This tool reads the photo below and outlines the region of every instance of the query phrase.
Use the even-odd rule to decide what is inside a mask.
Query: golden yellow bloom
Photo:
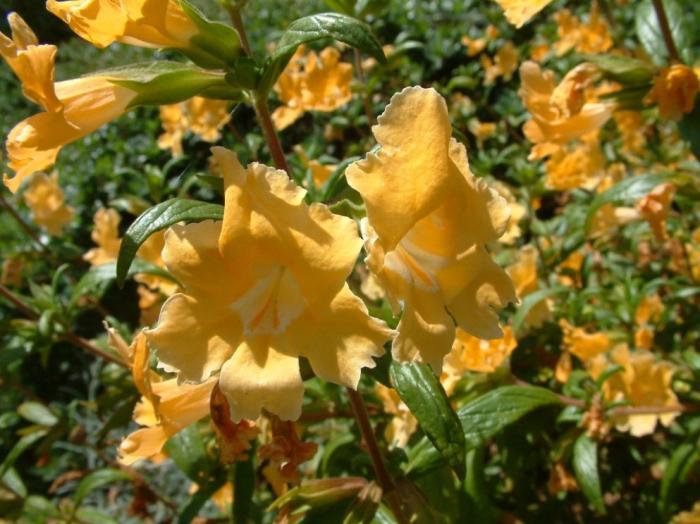
[[[558,266],[558,270],[562,272],[558,277],[559,282],[567,286],[577,286],[581,284],[580,271],[585,257],[581,251],[574,251],[563,261]]]
[[[541,69],[537,62],[527,61],[520,66],[520,74],[522,85],[519,94],[532,119],[525,123],[523,130],[527,138],[535,144],[530,155],[530,159],[542,158],[557,149],[552,144],[563,144],[588,134],[602,127],[610,117],[614,109],[614,104],[587,101],[582,98],[591,70],[589,66],[575,68],[566,75],[558,87],[555,83],[553,72]]]
[[[518,345],[509,326],[505,326],[503,330],[503,337],[498,339],[484,340],[474,337],[460,329],[456,329],[456,335],[450,353],[445,357],[443,370],[440,380],[448,395],[452,393],[458,381],[469,371],[487,373],[495,371],[510,355]]]
[[[604,398],[608,402],[628,401],[631,406],[678,406],[678,400],[671,387],[673,371],[671,364],[663,361],[657,361],[653,354],[644,350],[630,352],[625,345],[614,347],[609,360],[604,355],[600,355],[589,362],[588,371],[595,380],[611,365],[617,364],[623,367],[621,371],[608,378],[603,385]],[[616,416],[614,421],[618,430],[629,431],[631,435],[638,437],[653,433],[658,422],[665,426],[669,427],[679,413],[672,412],[663,414],[637,414]]]
[[[325,184],[335,171],[338,165],[330,164],[323,164],[317,160],[311,160],[301,146],[295,146],[295,151],[298,155],[303,166],[310,170],[312,180],[315,187],[320,188]],[[306,181],[304,180],[304,185],[306,185]]]
[[[418,426],[417,421],[406,405],[400,398],[396,390],[384,386],[378,382],[375,385],[375,392],[382,402],[385,413],[393,415],[391,422],[387,425],[384,435],[391,447],[395,447],[404,448],[412,435],[416,430]]]
[[[611,342],[609,338],[605,333],[599,332],[591,334],[579,327],[572,326],[568,321],[561,319],[559,324],[563,332],[563,339],[562,346],[564,350],[575,356],[585,364],[598,355],[607,351],[611,346]]]
[[[171,228],[167,233],[162,255],[167,267],[184,286],[184,292],[175,294],[164,304],[157,327],[146,332],[161,360],[186,380],[201,381],[220,370],[220,386],[229,403],[233,420],[255,419],[263,408],[287,420],[297,418],[301,410],[303,387],[297,357],[306,356],[317,375],[326,380],[351,387],[357,387],[361,368],[375,366],[372,358],[382,354],[382,344],[392,333],[383,323],[369,317],[362,301],[351,292],[344,281],[352,269],[361,246],[354,220],[332,214],[323,204],[304,204],[305,191],[293,184],[284,172],[257,163],[243,169],[234,153],[216,146],[213,151],[224,178],[225,206],[223,223],[210,221]]]
[[[700,501],[696,502],[691,510],[681,512],[674,516],[671,521],[671,524],[700,524]]]
[[[162,230],[151,235],[139,248],[136,255],[143,260],[159,267],[166,267],[161,255],[162,251],[165,246],[165,234]],[[171,280],[160,276],[148,274],[137,274],[134,279],[140,283],[145,285],[152,290],[157,290],[164,295],[169,296],[177,290],[177,284]]]
[[[667,68],[663,68],[654,80],[654,85],[643,101],[647,104],[658,103],[659,114],[663,119],[680,120],[683,115],[693,110],[696,96],[700,89],[700,81],[694,70],[682,64],[674,64]]]
[[[511,188],[505,183],[495,180],[490,183],[491,187],[497,191],[499,195],[505,199],[509,207],[510,212],[510,216],[507,227],[505,231],[499,240],[502,243],[512,245],[521,235],[521,230],[518,223],[526,216],[527,212],[526,207],[518,202]]]
[[[696,280],[700,280],[700,227],[694,230],[691,235],[691,242],[686,243],[686,248],[688,255],[690,266],[691,275]]]
[[[640,214],[636,209],[629,207],[617,207],[610,203],[606,203],[598,209],[594,217],[589,233],[590,237],[594,238],[610,234],[615,231],[617,227],[624,225],[639,219]]]
[[[593,189],[600,181],[604,174],[605,158],[599,144],[598,133],[594,131],[585,136],[574,145],[565,147],[559,146],[552,152],[545,165],[547,187],[556,190],[567,190],[579,188]]]
[[[649,296],[645,296],[638,305],[635,312],[635,322],[640,325],[649,324],[657,321],[660,317],[664,310],[664,306],[661,298],[657,293]]]
[[[551,48],[549,44],[537,44],[532,47],[530,53],[530,58],[534,61],[540,63],[546,58],[549,53]]]
[[[467,56],[471,57],[475,56],[484,50],[486,46],[487,42],[486,38],[482,37],[483,38],[472,39],[466,35],[462,37],[461,42],[467,49]]]
[[[603,53],[609,50],[613,43],[607,22],[601,18],[600,12],[597,2],[593,2],[588,22],[584,23],[572,15],[568,9],[562,9],[554,15],[558,30],[559,40],[553,44],[558,57],[573,49],[582,54],[588,53],[593,54]]]
[[[24,200],[32,211],[32,217],[35,223],[43,228],[48,234],[56,236],[61,234],[62,230],[71,220],[74,214],[74,209],[66,204],[64,194],[58,183],[58,173],[54,172],[50,177],[42,173],[36,173],[32,178],[29,186],[24,193]]]
[[[523,25],[531,18],[549,4],[553,0],[495,0],[504,11],[505,15],[509,22],[519,28]]]
[[[330,112],[344,105],[351,100],[352,96],[350,85],[352,78],[352,64],[341,62],[339,50],[332,48],[325,48],[319,55],[312,51],[305,54],[304,47],[300,46],[292,59],[279,78],[275,88],[283,105],[277,108],[272,115],[273,122],[278,129],[283,130],[297,120],[305,111],[321,111]]]
[[[513,282],[516,292],[518,298],[521,299],[539,289],[537,270],[538,253],[534,245],[526,245],[521,248],[518,253],[516,262],[507,268],[507,272]],[[535,327],[539,326],[551,317],[551,306],[549,300],[543,300],[531,308],[526,317],[526,324]]]
[[[196,96],[182,103],[160,106],[160,114],[162,126],[165,132],[158,139],[158,146],[163,149],[171,149],[174,156],[183,154],[182,139],[186,131],[189,130],[206,142],[215,143],[220,139],[220,129],[229,122],[231,117],[228,107],[228,102],[224,100],[217,100]]]
[[[637,207],[644,219],[648,221],[656,240],[660,242],[665,241],[668,237],[666,226],[666,222],[674,196],[677,188],[671,183],[663,183],[656,187],[647,195],[638,202]]]
[[[99,246],[91,249],[82,257],[93,266],[97,266],[115,261],[118,255],[121,241],[119,235],[119,226],[121,218],[118,212],[115,209],[99,208],[94,215],[94,225],[91,237],[93,242]]]
[[[360,193],[366,205],[367,217],[361,223],[369,267],[379,278],[396,312],[404,310],[392,348],[394,358],[401,361],[423,360],[439,371],[454,339],[455,325],[481,338],[498,338],[502,335],[496,311],[515,298],[513,286],[507,275],[491,258],[484,245],[500,238],[508,223],[508,207],[504,199],[471,173],[464,146],[451,137],[451,128],[445,101],[435,90],[412,86],[395,95],[372,130],[381,149],[348,167],[346,175],[349,185]]]
[[[12,179],[4,175],[4,182],[12,192],[16,192],[22,182],[27,176],[51,166],[55,161],[59,151],[64,144],[74,141],[114,119],[125,111],[129,103],[136,95],[135,91],[118,86],[101,76],[93,76],[54,83],[54,62],[56,51],[55,46],[35,45],[36,37],[18,15],[13,14],[9,17],[13,36],[12,40],[0,34],[0,53],[22,81],[24,91],[28,98],[42,106],[45,111],[26,119],[15,126],[9,133],[6,144],[9,158],[9,167],[17,173]]]
[[[497,128],[496,123],[490,122],[481,122],[476,118],[472,118],[468,123],[468,128],[471,133],[476,137],[478,146],[480,149],[482,146],[484,141],[490,137],[495,133]]]
[[[642,154],[646,148],[646,140],[644,130],[646,126],[640,112],[636,111],[618,111],[614,113],[614,120],[622,138],[622,151],[635,154]]]
[[[63,20],[76,34],[96,46],[102,48],[116,42],[145,47],[158,48],[189,48],[191,38],[199,33],[197,26],[189,19],[176,0],[47,0],[46,6],[49,11]]]
[[[497,52],[493,61],[486,55],[481,56],[481,64],[485,71],[485,76],[484,85],[491,85],[501,75],[506,81],[511,79],[513,74],[517,69],[518,65],[519,51],[510,40],[503,44]]]

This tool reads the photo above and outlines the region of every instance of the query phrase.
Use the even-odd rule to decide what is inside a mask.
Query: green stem
[[[258,98],[256,94],[254,101],[254,105],[256,114],[266,140],[272,158],[277,168],[290,173],[290,169],[281,146],[278,136],[273,124],[266,98]]]

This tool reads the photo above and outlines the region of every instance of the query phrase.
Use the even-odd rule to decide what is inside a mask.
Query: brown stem
[[[44,254],[49,254],[47,247],[40,241],[36,233],[30,225],[26,223],[22,217],[18,214],[12,206],[5,198],[0,190],[0,204],[12,217],[29,238],[35,243]]]
[[[234,27],[238,33],[241,41],[241,45],[246,55],[252,56],[250,45],[243,24],[241,14],[241,9],[240,5],[235,7],[230,7],[227,9],[229,14],[230,19]]]
[[[277,168],[290,173],[289,166],[287,162],[271,118],[267,101],[268,100],[255,96],[255,110],[273,160]]]
[[[376,122],[370,103],[370,95],[367,89],[366,79],[362,63],[360,51],[356,48],[353,49],[354,55],[354,65],[362,90],[362,98],[365,114],[367,118],[370,129]]]
[[[356,390],[347,388],[352,408],[366,447],[370,456],[377,480],[390,505],[393,512],[399,523],[404,524],[408,522],[401,508],[401,503],[395,488],[395,484],[385,467],[377,441],[375,436],[362,398]]]
[[[659,24],[665,45],[668,51],[670,60],[672,62],[680,62],[680,56],[673,38],[666,12],[662,0],[652,0],[652,2]]]
[[[70,331],[66,331],[62,336],[63,339],[84,350],[107,361],[126,367],[126,363],[119,357],[105,351],[83,338]],[[32,319],[38,319],[41,315],[22,300],[6,287],[0,284],[0,295],[12,304],[26,316]]]

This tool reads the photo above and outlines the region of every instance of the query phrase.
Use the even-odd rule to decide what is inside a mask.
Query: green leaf
[[[118,521],[109,515],[94,508],[82,507],[84,508],[78,508],[75,515],[77,522],[84,524],[118,524]]]
[[[629,57],[603,54],[604,55],[584,55],[585,60],[594,64],[601,70],[606,78],[613,80],[625,85],[637,86],[641,84],[649,84],[653,76],[653,70],[644,62],[638,59]]]
[[[546,389],[532,386],[522,386],[508,385],[491,391],[470,402],[458,410],[457,414],[461,422],[468,450],[478,446],[510,424],[518,420],[535,409],[548,405],[562,405],[561,401],[558,395]]]
[[[465,450],[465,439],[460,427],[460,421],[451,406],[446,394],[439,381],[428,365],[419,363],[411,363],[401,364],[393,361],[390,368],[390,380],[396,390],[403,401],[408,407],[432,443],[460,478],[464,478]]]
[[[27,488],[15,468],[10,467],[0,479],[3,485],[17,495],[22,498],[26,498],[28,494]]]
[[[177,522],[180,524],[189,524],[198,514],[201,508],[211,499],[212,495],[224,485],[225,481],[225,477],[222,476],[214,480],[203,485],[200,485],[198,490],[190,497],[185,506],[180,509]]]
[[[382,499],[382,490],[375,482],[370,482],[360,490],[355,499],[351,504],[344,517],[343,524],[370,524],[374,519]]]
[[[49,408],[40,403],[31,401],[26,401],[18,406],[17,411],[18,414],[27,420],[36,424],[47,426],[53,426],[58,422],[58,418],[54,414]]]
[[[337,40],[366,53],[382,63],[386,63],[386,58],[379,42],[372,32],[368,25],[350,16],[338,13],[321,13],[296,19],[288,27],[278,42],[276,48],[264,66],[262,76],[258,90],[258,96],[266,96],[293,55],[296,50],[300,45],[327,38]]]
[[[602,496],[598,471],[597,458],[597,443],[591,439],[584,433],[576,440],[573,450],[573,467],[576,478],[582,491],[598,513],[605,514],[605,508]]]
[[[61,513],[59,510],[51,501],[44,497],[36,495],[30,495],[25,501],[23,508],[23,512],[22,517],[30,522],[45,523],[61,517]]]
[[[39,429],[21,437],[6,456],[0,466],[0,477],[3,477],[6,472],[15,462],[23,452],[29,448],[36,442],[45,436],[48,431],[44,429]]]
[[[408,450],[407,455],[408,459],[404,467],[404,471],[414,477],[424,475],[440,465],[442,461],[442,457],[435,447],[427,437],[424,437]]]
[[[571,290],[570,288],[562,286],[555,286],[555,287],[543,289],[536,291],[527,295],[523,298],[521,303],[518,307],[512,321],[512,327],[514,332],[519,332],[525,321],[530,310],[542,301],[550,297],[557,295],[562,294]]]
[[[169,439],[165,446],[166,452],[187,477],[201,486],[214,481],[219,475],[217,468],[217,462],[208,453],[198,425],[193,423],[177,433]]]
[[[118,284],[122,285],[126,277],[129,268],[139,247],[153,234],[179,222],[193,223],[208,220],[223,220],[223,206],[218,204],[212,204],[194,200],[174,198],[153,206],[138,217],[129,228],[122,239],[117,264],[116,272]]]
[[[660,492],[658,507],[663,521],[668,521],[672,510],[672,505],[678,486],[685,481],[689,472],[700,458],[700,452],[696,443],[688,443],[686,442],[677,447],[672,454],[666,467],[661,481]]]
[[[635,22],[637,35],[644,48],[657,65],[666,65],[668,61],[668,52],[661,31],[659,21],[651,0],[643,0],[637,7]],[[691,51],[693,42],[693,34],[686,11],[682,5],[675,0],[663,0],[664,8],[667,16],[673,39],[678,50],[685,62],[692,63]]]
[[[464,480],[463,487],[468,503],[468,514],[473,515],[475,524],[494,522],[493,507],[489,498],[484,470],[485,466],[484,459],[485,449],[483,446],[468,450],[466,466],[467,473]]]
[[[595,214],[599,208],[608,203],[621,203],[640,198],[644,196],[661,183],[667,182],[669,178],[667,176],[655,174],[648,174],[639,176],[630,176],[624,179],[612,187],[596,196],[591,203],[588,209],[586,220],[586,231],[590,228]]]
[[[203,67],[211,69],[219,68],[223,65],[231,63],[239,55],[241,47],[240,37],[237,31],[229,25],[219,22],[209,20],[194,6],[187,0],[177,0],[185,13],[199,29],[199,32],[190,39],[191,48],[180,50],[194,62]]]
[[[233,524],[246,524],[250,519],[253,495],[255,490],[255,470],[253,462],[254,453],[252,449],[248,454],[247,460],[235,464],[234,478],[233,480],[235,496],[233,504]]]
[[[678,123],[678,127],[682,138],[689,143],[692,152],[699,161],[700,159],[700,96],[697,96],[695,100],[693,111],[684,115]]]
[[[324,0],[324,3],[331,9],[337,12],[342,13],[348,15],[353,15],[355,7],[356,0]]]
[[[85,273],[78,282],[72,292],[71,297],[71,304],[75,304],[80,299],[86,296],[92,296],[99,297],[103,295],[109,286],[117,277],[117,262],[110,262],[97,266],[91,267],[89,271]],[[136,258],[129,266],[125,279],[133,276],[137,274],[146,274],[160,277],[178,283],[174,276],[165,269],[138,258]]]
[[[130,480],[131,477],[123,471],[117,469],[105,468],[93,472],[84,477],[79,484],[73,497],[76,506],[79,506],[87,495],[91,492],[106,485],[126,480]]]

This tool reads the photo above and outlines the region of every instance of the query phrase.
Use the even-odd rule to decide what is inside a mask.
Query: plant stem
[[[351,405],[361,433],[371,459],[377,480],[383,492],[386,496],[393,513],[400,524],[405,524],[408,522],[401,508],[401,503],[395,488],[395,484],[385,467],[377,441],[375,436],[362,398],[356,390],[347,388]]]
[[[238,33],[240,38],[242,48],[246,55],[252,56],[250,45],[244,28],[240,11],[242,10],[240,6],[235,7],[229,7],[227,10],[232,24]]]
[[[651,0],[657,17],[664,42],[669,54],[670,62],[681,62],[679,53],[673,38],[665,8],[663,4],[663,0]]]
[[[366,79],[362,63],[360,51],[356,48],[353,49],[354,55],[354,65],[362,90],[362,97],[365,114],[368,121],[368,126],[371,128],[376,123],[370,102],[370,95],[367,89]]]
[[[289,166],[287,162],[271,118],[268,105],[267,100],[256,95],[254,105],[256,114],[266,140],[272,158],[277,168],[290,173]]]
[[[126,367],[126,363],[122,359],[115,355],[109,353],[96,346],[89,341],[81,337],[70,331],[68,331],[60,335],[63,339],[84,350],[107,361]],[[0,296],[3,297],[29,318],[34,319],[38,319],[41,315],[6,287],[0,284]]]
[[[0,190],[0,204],[11,216],[25,233],[39,248],[44,254],[50,254],[47,248],[40,240],[36,233],[15,210],[9,202],[5,198]]]

